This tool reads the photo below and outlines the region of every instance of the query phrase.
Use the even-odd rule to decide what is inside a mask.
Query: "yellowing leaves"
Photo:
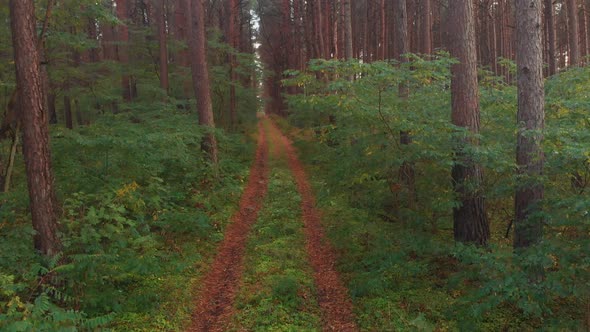
[[[134,181],[130,183],[125,185],[120,189],[116,191],[116,194],[117,198],[122,198],[136,191],[140,186]]]

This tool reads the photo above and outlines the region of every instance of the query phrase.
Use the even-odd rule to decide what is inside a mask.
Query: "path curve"
[[[324,331],[337,331],[342,332],[359,331],[354,319],[353,306],[349,296],[347,288],[343,285],[338,272],[335,268],[336,257],[333,249],[325,237],[325,233],[322,225],[320,212],[316,207],[316,203],[314,195],[303,165],[298,158],[296,151],[289,140],[271,120],[265,120],[270,122],[270,136],[275,144],[281,144],[286,152],[289,166],[295,178],[296,184],[302,200],[301,206],[303,215],[306,240],[306,247],[311,265],[314,271],[314,279],[318,294],[318,302],[322,311],[322,317]]]
[[[201,285],[201,291],[188,332],[223,331],[226,324],[232,313],[233,304],[240,282],[244,267],[244,254],[250,228],[257,218],[258,212],[262,206],[267,190],[269,168],[268,163],[268,146],[264,129],[261,121],[258,126],[258,145],[255,160],[251,168],[248,183],[240,200],[238,212],[233,215],[230,223],[226,229],[224,239],[218,247],[217,254]]]

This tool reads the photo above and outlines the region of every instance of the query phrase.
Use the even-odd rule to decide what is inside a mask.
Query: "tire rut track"
[[[200,287],[201,291],[194,310],[191,324],[187,332],[223,331],[226,323],[232,314],[234,301],[244,268],[243,264],[245,248],[249,232],[253,223],[255,222],[267,191],[269,170],[268,161],[268,147],[265,130],[261,121],[258,126],[258,144],[255,160],[251,168],[248,183],[240,200],[238,212],[233,215],[230,223],[226,229],[224,239],[219,246],[214,260]]]
[[[348,289],[343,285],[338,272],[335,268],[336,257],[334,251],[328,242],[322,225],[320,213],[316,206],[315,198],[302,163],[298,159],[297,154],[291,143],[287,138],[272,121],[265,119],[269,124],[271,138],[278,146],[279,142],[286,154],[289,166],[294,176],[297,187],[302,199],[301,207],[303,215],[306,239],[306,248],[310,263],[314,271],[314,278],[318,294],[318,302],[322,311],[322,315],[324,331],[359,331],[354,319],[352,302],[348,294]]]

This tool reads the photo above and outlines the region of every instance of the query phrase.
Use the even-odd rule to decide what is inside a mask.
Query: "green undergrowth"
[[[428,58],[409,54],[409,62],[398,66],[388,62],[364,63],[314,60],[306,72],[287,72],[290,78],[284,82],[301,90],[302,94],[288,96],[291,117],[279,122],[291,135],[310,170],[329,235],[341,254],[339,267],[347,280],[362,328],[368,330],[536,330],[581,330],[588,327],[590,285],[590,259],[587,254],[590,247],[590,192],[589,109],[587,86],[590,82],[590,68],[573,68],[546,80],[546,125],[543,145],[545,160],[543,176],[533,179],[518,175],[515,164],[517,87],[481,69],[479,73],[481,114],[480,145],[468,151],[484,169],[485,179],[482,188],[491,229],[490,245],[484,249],[456,244],[453,238],[453,208],[460,204],[453,190],[451,170],[455,163],[455,141],[467,133],[451,124],[450,65],[455,61],[443,53]],[[514,218],[514,190],[535,180],[544,184],[545,194],[541,211],[534,217],[543,219],[545,232],[541,243],[514,254],[510,226]],[[412,196],[399,176],[399,169],[407,163],[414,165],[416,202],[408,204]],[[399,132],[411,132],[412,145],[399,145]],[[407,84],[411,93],[408,98],[399,98],[399,83]],[[531,283],[531,271],[543,267],[544,277]],[[351,75],[359,75],[353,82],[346,80]]]
[[[430,225],[408,220],[391,222],[373,211],[353,206],[349,194],[331,186],[324,178],[331,175],[328,165],[318,162],[320,151],[316,143],[303,139],[300,132],[294,131],[286,122],[279,120],[281,127],[294,135],[299,154],[307,165],[309,176],[317,196],[318,207],[322,210],[322,221],[328,235],[338,254],[338,268],[353,300],[357,322],[362,331],[436,331],[473,330],[510,330],[531,329],[535,326],[513,314],[515,308],[508,306],[499,306],[474,325],[461,321],[463,315],[470,317],[469,308],[464,307],[467,303],[460,298],[477,286],[468,280],[460,280],[461,263],[453,256],[457,248],[447,239],[452,238],[452,223],[443,221],[437,224],[437,229],[433,232]],[[497,234],[503,231],[502,227],[497,227],[492,231]]]
[[[308,266],[300,205],[301,199],[297,192],[294,181],[284,158],[273,156],[271,160],[271,172],[268,193],[251,234],[245,259],[245,270],[242,284],[235,304],[236,312],[229,331],[321,331],[319,308],[316,299],[311,267]]]
[[[64,249],[61,259],[45,261],[33,251],[32,236],[23,163],[19,159],[14,182],[16,186],[11,192],[2,196],[0,206],[0,331],[66,331],[99,329],[122,331],[179,331],[190,318],[194,295],[191,290],[198,281],[211,258],[217,242],[222,239],[225,225],[234,211],[246,181],[255,143],[252,135],[217,133],[220,143],[220,165],[215,171],[200,151],[200,143],[204,130],[198,126],[196,114],[178,111],[168,105],[153,104],[132,104],[139,109],[114,115],[103,115],[94,124],[70,130],[59,127],[52,128],[52,148],[60,208],[61,237]]]

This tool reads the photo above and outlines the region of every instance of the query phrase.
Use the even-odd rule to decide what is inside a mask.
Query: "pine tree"
[[[544,127],[544,89],[542,51],[542,25],[541,19],[542,5],[541,0],[516,0],[517,18],[517,63],[518,85],[518,108],[517,119],[519,127],[517,141],[517,152],[516,157],[518,168],[518,172],[522,180],[516,191],[515,200],[515,229],[514,244],[515,248],[527,247],[540,241],[542,234],[542,219],[535,215],[540,209],[540,205],[544,195],[544,188],[539,179],[543,172],[544,160],[541,144],[543,137],[542,131]]]
[[[43,83],[41,78],[40,57],[36,32],[36,25],[35,10],[33,0],[10,0],[10,6],[11,24],[13,39],[14,54],[18,92],[18,108],[23,129],[23,146],[33,227],[35,231],[35,248],[44,255],[52,256],[58,253],[61,247],[57,232],[58,225],[55,210],[55,197],[49,136],[47,112],[45,108]]]
[[[455,163],[452,170],[453,186],[459,201],[458,206],[453,209],[454,225],[454,236],[456,241],[486,245],[490,235],[490,231],[486,213],[482,189],[483,173],[481,166],[475,163],[468,151],[470,146],[478,145],[477,139],[473,137],[479,133],[480,123],[475,35],[475,28],[473,2],[461,0],[450,0],[448,23],[451,55],[458,59],[459,63],[451,67],[452,124],[464,128],[469,132],[467,137],[459,137],[455,143]]]

